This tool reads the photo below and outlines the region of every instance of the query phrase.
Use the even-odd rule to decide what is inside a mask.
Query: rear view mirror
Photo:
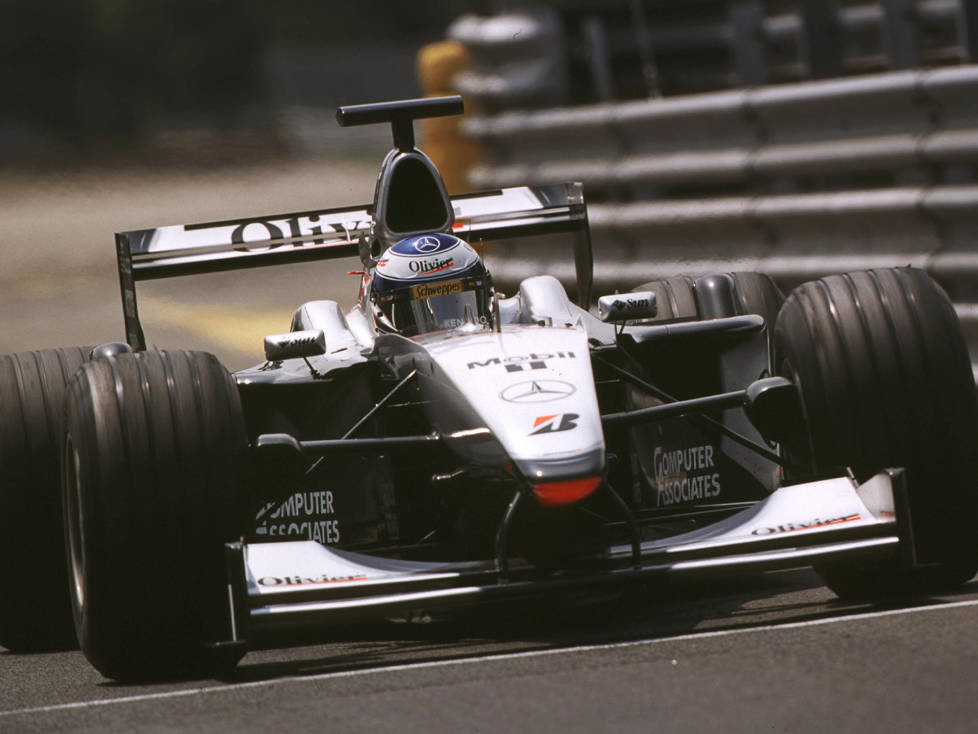
[[[655,294],[651,291],[646,292],[634,292],[602,296],[598,300],[598,318],[604,322],[621,322],[651,318],[655,317],[657,313],[657,306]]]
[[[324,354],[326,350],[325,334],[322,329],[295,331],[283,334],[265,336],[264,342],[265,358],[269,361],[279,361],[292,358],[305,358]]]

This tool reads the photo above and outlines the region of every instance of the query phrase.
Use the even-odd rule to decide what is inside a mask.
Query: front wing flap
[[[455,563],[416,562],[375,557],[324,546],[313,541],[228,545],[231,609],[235,635],[264,628],[392,615],[409,610],[427,610],[480,604],[496,600],[542,595],[572,588],[628,584],[659,576],[738,572],[799,567],[830,561],[904,554],[913,562],[902,470],[888,470],[859,485],[847,476],[780,488],[763,501],[713,525],[659,541],[641,543],[638,558],[632,545],[608,548],[604,570],[578,574],[544,575],[528,565],[511,564],[506,575],[501,574],[494,561]]]

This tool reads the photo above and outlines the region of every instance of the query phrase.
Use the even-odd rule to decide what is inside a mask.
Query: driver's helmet
[[[372,280],[370,295],[376,321],[380,328],[409,336],[461,327],[466,325],[491,326],[492,302],[491,278],[481,259],[471,246],[454,235],[436,233],[409,237],[394,244],[378,259]]]

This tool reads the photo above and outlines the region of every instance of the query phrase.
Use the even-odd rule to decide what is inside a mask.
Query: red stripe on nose
[[[533,492],[541,506],[552,507],[568,505],[585,498],[595,491],[602,481],[601,477],[590,477],[580,479],[542,483],[534,485]]]

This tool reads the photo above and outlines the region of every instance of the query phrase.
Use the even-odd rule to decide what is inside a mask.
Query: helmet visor
[[[378,304],[390,325],[401,334],[408,336],[453,329],[469,324],[487,326],[491,325],[491,313],[488,282],[482,277],[422,284],[378,296]]]

